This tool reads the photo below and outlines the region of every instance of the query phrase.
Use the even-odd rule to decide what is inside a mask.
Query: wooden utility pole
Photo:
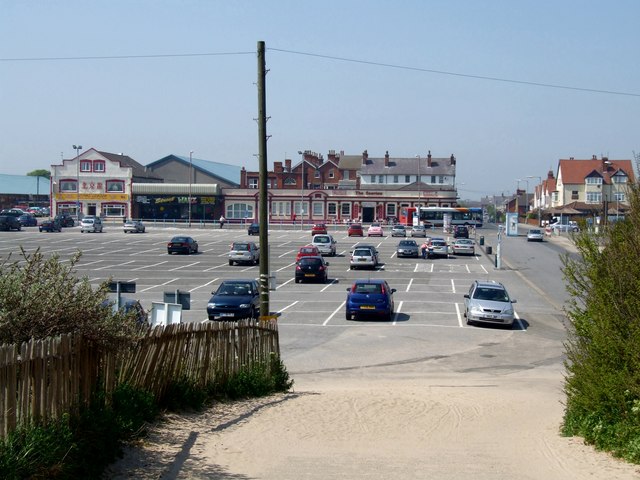
[[[269,266],[268,225],[267,190],[267,180],[268,172],[267,167],[266,94],[265,41],[259,41],[257,45],[258,71],[257,85],[258,89],[258,119],[259,151],[259,228],[260,250],[259,276],[260,296],[260,316],[265,317],[270,314],[269,296],[270,298],[269,283],[270,278]]]

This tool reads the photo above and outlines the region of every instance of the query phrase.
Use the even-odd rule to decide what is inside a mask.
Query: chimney
[[[427,160],[427,167],[431,167],[432,165],[432,156],[430,150],[428,151]]]
[[[291,159],[285,159],[285,169],[287,173],[290,173],[291,171]]]
[[[362,154],[362,165],[366,165],[367,163],[368,158],[368,154],[367,150],[364,150]]]
[[[554,178],[554,174],[552,170],[550,170],[549,169],[547,178],[551,180],[555,179]]]
[[[384,165],[385,167],[389,167],[389,156],[388,149],[385,154],[384,161]]]
[[[455,165],[456,163],[456,159],[454,155],[452,154],[450,158],[450,165]]]
[[[247,173],[245,167],[242,167],[241,170],[240,184],[240,188],[247,188],[247,182],[246,175]]]
[[[592,155],[592,160],[596,160],[597,158],[597,156],[596,155]]]
[[[277,161],[275,162],[274,163],[274,173],[278,174],[283,172],[282,162],[281,161]]]

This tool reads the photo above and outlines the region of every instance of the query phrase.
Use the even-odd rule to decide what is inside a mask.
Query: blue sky
[[[258,169],[256,42],[265,40],[267,68],[268,162],[299,159],[298,150],[359,154],[366,149],[371,156],[412,157],[430,152],[436,157],[457,156],[459,190],[462,198],[515,192],[518,177],[545,176],[561,157],[630,159],[640,151],[640,55],[640,2],[633,0],[612,1],[409,1],[224,1],[112,0],[108,1],[0,0],[0,172],[19,175],[74,156],[73,144],[129,155],[144,165],[170,154],[187,155],[193,149],[194,157]],[[484,77],[574,87],[563,89],[473,77]],[[582,91],[575,88],[620,92],[625,95]],[[204,53],[225,55],[179,56]]]

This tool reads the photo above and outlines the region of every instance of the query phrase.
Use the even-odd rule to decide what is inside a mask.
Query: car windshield
[[[222,284],[218,290],[218,294],[223,295],[238,295],[236,296],[245,295],[249,295],[251,292],[251,286],[248,284],[231,283],[227,284]]]
[[[541,230],[537,229],[531,229],[529,233],[532,234],[541,234]]]
[[[382,285],[380,284],[358,283],[353,286],[352,291],[355,293],[373,294],[377,294],[382,293]]]
[[[508,302],[509,300],[506,290],[495,288],[490,288],[480,287],[475,290],[473,297],[474,299],[501,302]]]
[[[399,243],[400,246],[417,246],[416,242],[414,241],[408,240],[404,240]]]

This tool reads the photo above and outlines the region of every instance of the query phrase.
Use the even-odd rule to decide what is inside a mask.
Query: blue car
[[[345,319],[350,320],[362,316],[368,316],[378,317],[391,322],[394,310],[394,302],[393,295],[397,290],[390,287],[386,280],[370,279],[366,280],[356,280],[351,287],[347,289],[346,310]]]
[[[220,321],[245,319],[250,318],[257,319],[259,315],[259,286],[257,280],[247,280],[238,279],[223,281],[210,299],[207,305],[207,314],[209,320],[222,320]]]
[[[33,226],[37,226],[38,224],[37,220],[34,215],[28,214],[24,214],[20,216],[19,215],[18,220],[22,226],[26,227]]]

